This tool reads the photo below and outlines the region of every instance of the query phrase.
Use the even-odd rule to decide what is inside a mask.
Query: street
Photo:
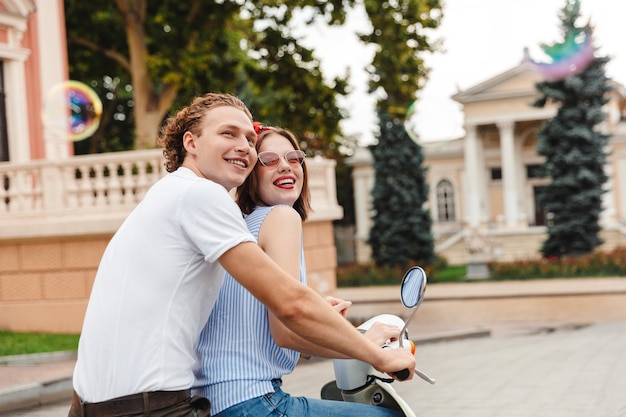
[[[626,323],[595,324],[581,328],[534,334],[530,333],[418,345],[416,353],[417,367],[438,381],[433,386],[418,378],[402,383],[394,383],[395,388],[412,407],[417,416],[440,417],[453,417],[461,415],[465,417],[625,417],[626,411]],[[334,378],[331,361],[315,360],[299,364],[294,373],[285,378],[284,389],[293,395],[303,395],[319,398],[319,390],[324,383]],[[7,414],[13,417],[55,417],[67,415],[68,403]]]

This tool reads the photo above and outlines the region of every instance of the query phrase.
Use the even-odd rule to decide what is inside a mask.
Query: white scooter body
[[[321,398],[325,399],[360,403],[383,407],[399,411],[406,417],[415,417],[415,413],[411,409],[390,384],[395,381],[387,375],[376,371],[370,364],[354,359],[334,359],[333,364],[336,380],[328,383],[321,389]],[[373,317],[358,327],[363,333],[369,329],[374,322],[381,322],[402,328],[400,339],[382,347],[385,348],[401,348],[410,349],[414,352],[414,344],[409,340],[406,328],[422,299],[426,283],[426,275],[420,267],[413,267],[405,275],[402,284],[402,301],[405,306],[414,308],[407,322],[397,316],[389,314],[384,314]],[[432,384],[434,380],[418,370],[415,374]]]

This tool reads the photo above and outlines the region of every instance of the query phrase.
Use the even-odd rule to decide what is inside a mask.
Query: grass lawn
[[[442,270],[436,271],[432,277],[431,282],[463,282],[467,281],[466,277],[467,273],[466,265],[450,265]]]
[[[0,331],[0,356],[4,356],[61,351],[76,351],[78,345],[79,335],[52,334],[34,333],[27,333],[4,331]]]

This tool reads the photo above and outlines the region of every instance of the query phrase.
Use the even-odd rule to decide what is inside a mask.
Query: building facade
[[[531,105],[538,95],[534,85],[541,80],[539,75],[523,63],[486,81],[454,95],[453,99],[462,104],[465,118],[465,136],[453,140],[423,143],[430,195],[427,203],[433,220],[433,231],[436,241],[436,252],[454,264],[468,263],[476,253],[489,260],[533,259],[539,256],[539,249],[546,237],[545,228],[547,214],[537,199],[538,191],[549,179],[537,176],[537,168],[544,160],[536,153],[537,133],[545,120],[551,118],[557,112],[554,107],[536,108]],[[601,218],[602,234],[605,249],[626,244],[626,98],[623,86],[615,84],[606,109],[607,118],[599,128],[610,135],[609,149],[610,155],[605,170],[610,179],[606,187]],[[352,160],[357,210],[356,256],[361,263],[370,260],[366,242],[370,224],[369,193],[373,184],[373,172],[366,150],[360,150]]]

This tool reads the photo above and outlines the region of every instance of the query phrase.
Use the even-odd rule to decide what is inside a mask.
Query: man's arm
[[[295,333],[311,342],[353,358],[369,363],[379,371],[390,373],[408,369],[410,374],[409,378],[413,378],[415,359],[409,350],[401,349],[382,349],[364,336],[339,314],[315,291],[295,280],[283,270],[253,242],[244,242],[230,249],[220,257],[219,262],[234,278],[258,299],[280,320]]]

